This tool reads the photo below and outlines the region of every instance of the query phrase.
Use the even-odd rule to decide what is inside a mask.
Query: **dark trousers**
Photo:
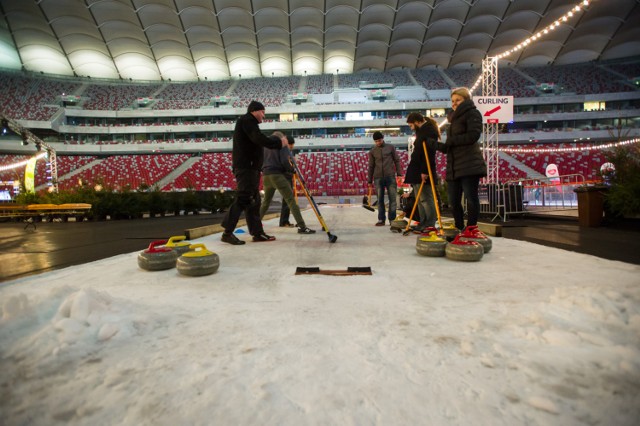
[[[456,228],[460,229],[464,229],[464,210],[462,204],[462,199],[463,193],[467,203],[467,226],[477,225],[480,207],[478,191],[480,176],[469,176],[447,181],[447,189],[450,207],[451,206]]]
[[[290,209],[287,203],[283,201],[280,215],[279,224],[280,226],[284,226],[284,225],[289,223]],[[293,181],[292,183],[293,178],[288,176],[287,177],[291,185],[293,191]]]
[[[241,215],[244,211],[248,229],[251,235],[256,236],[264,233],[263,227],[260,218],[260,208],[261,200],[259,192],[260,171],[251,169],[238,169],[234,171],[237,186],[236,193],[236,197],[229,209],[222,222],[223,227],[227,233],[232,233],[235,229]]]
[[[388,218],[390,222],[395,220],[397,212],[397,184],[395,176],[387,176],[379,178],[375,178],[374,181],[377,191],[378,209],[378,220],[384,222],[386,218],[384,195],[386,190],[389,202]]]

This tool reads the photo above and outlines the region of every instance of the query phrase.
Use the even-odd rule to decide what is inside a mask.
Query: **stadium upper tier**
[[[97,81],[89,79],[59,79],[39,74],[0,72],[0,81],[3,88],[0,99],[4,113],[13,118],[23,120],[51,120],[59,108],[66,106],[88,110],[108,110],[139,109],[176,110],[225,105],[237,108],[245,107],[251,99],[261,99],[267,107],[279,107],[288,103],[294,106],[296,101],[316,104],[365,102],[386,101],[433,101],[448,99],[448,92],[453,87],[473,85],[480,75],[480,70],[471,68],[455,69],[425,69],[385,72],[363,72],[346,75],[318,75],[175,83],[170,82],[142,84],[125,81]],[[549,67],[499,68],[499,94],[523,98],[574,94],[578,95],[632,92],[638,91],[638,79],[640,75],[640,61],[636,60],[622,63],[582,64]]]
[[[0,93],[0,113],[14,119],[62,152],[78,154],[111,154],[149,152],[149,144],[155,144],[156,152],[229,151],[234,122],[253,98],[267,105],[267,116],[261,127],[265,131],[282,130],[296,137],[302,149],[335,148],[359,148],[370,144],[368,129],[382,127],[390,142],[404,147],[411,132],[404,121],[408,112],[418,110],[435,117],[443,117],[449,107],[449,94],[452,87],[471,86],[481,71],[471,68],[433,69],[385,72],[361,72],[356,74],[317,75],[177,83],[168,81],[148,83],[61,78],[38,74],[15,72],[0,72],[0,80],[5,90]],[[514,122],[500,125],[500,143],[569,142],[583,140],[606,140],[635,135],[640,127],[640,59],[623,61],[534,68],[500,68],[498,72],[499,94],[515,96]],[[13,144],[10,151],[23,152]]]

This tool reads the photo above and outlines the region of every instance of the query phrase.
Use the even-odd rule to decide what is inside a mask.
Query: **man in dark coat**
[[[453,111],[449,119],[451,123],[447,132],[447,138],[444,144],[429,141],[429,145],[446,154],[447,158],[446,171],[447,188],[449,205],[451,206],[456,228],[460,230],[464,229],[464,211],[462,205],[462,195],[467,201],[467,227],[477,227],[480,206],[478,192],[479,182],[481,178],[487,175],[487,167],[478,142],[482,134],[482,117],[475,105],[467,88],[462,87],[452,90],[451,99]]]
[[[236,197],[222,222],[224,230],[220,241],[235,245],[245,244],[245,242],[237,238],[233,233],[242,212],[244,212],[249,232],[253,237],[253,242],[272,241],[276,238],[265,234],[260,217],[260,195],[259,191],[260,175],[263,163],[263,148],[278,149],[287,146],[287,137],[267,136],[260,131],[258,124],[263,121],[265,114],[265,108],[261,102],[251,101],[245,114],[237,120],[233,137],[232,162],[233,171],[237,184]]]

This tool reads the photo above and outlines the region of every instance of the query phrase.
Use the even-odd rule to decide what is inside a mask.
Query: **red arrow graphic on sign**
[[[494,113],[500,110],[501,108],[501,106],[498,106],[494,108],[485,112],[484,115],[485,116],[487,117],[492,115]]]

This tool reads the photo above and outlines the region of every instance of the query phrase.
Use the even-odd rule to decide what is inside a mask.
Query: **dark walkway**
[[[595,256],[607,259],[636,264],[640,264],[640,221],[632,221],[628,220],[615,224],[598,227],[585,228],[578,226],[577,218],[569,218],[547,217],[541,215],[537,217],[520,217],[512,219],[502,225],[502,236],[506,238],[515,239]]]
[[[222,214],[195,215],[145,219],[93,222],[53,222],[37,223],[35,231],[32,225],[25,229],[22,222],[8,222],[0,223],[0,282],[16,278],[94,261],[121,254],[144,250],[153,241],[164,239],[176,235],[184,235],[185,230],[218,223],[222,220]]]
[[[220,223],[223,214],[203,214],[197,215],[144,219],[129,221],[38,223],[35,231],[32,226],[25,230],[22,222],[0,222],[0,282],[106,258],[120,254],[143,250],[153,241],[167,238],[174,235],[184,235],[184,230]],[[613,226],[590,228],[580,228],[576,219],[517,217],[502,225],[502,237],[515,239],[640,265],[640,222],[627,222]]]

